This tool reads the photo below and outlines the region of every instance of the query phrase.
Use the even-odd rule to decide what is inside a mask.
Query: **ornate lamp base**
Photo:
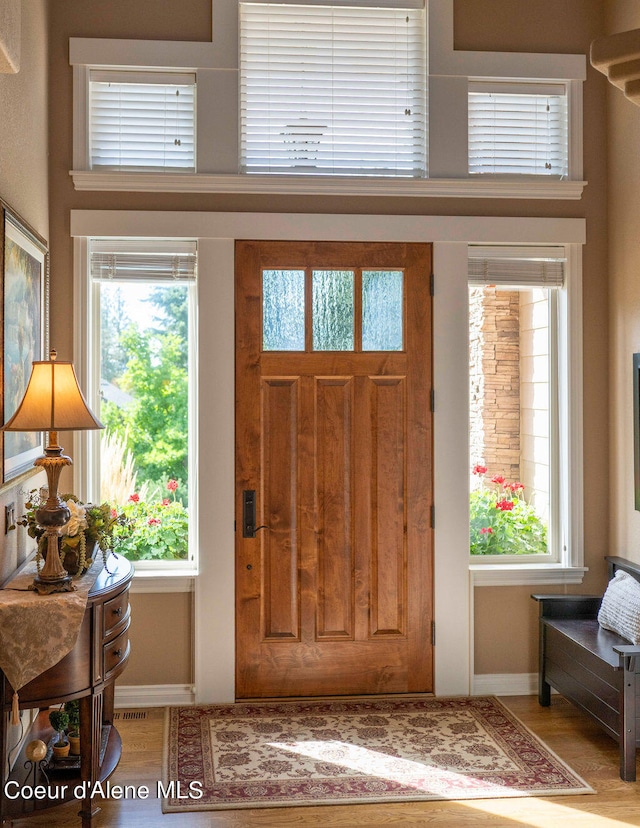
[[[47,595],[57,593],[77,591],[77,587],[72,582],[72,577],[69,575],[53,582],[44,581],[37,575],[34,579],[33,583],[28,588],[34,591],[41,595]]]
[[[45,537],[47,545],[47,554],[44,566],[37,574],[30,588],[42,595],[75,591],[76,587],[72,583],[72,578],[62,565],[59,552],[59,543],[60,529],[70,518],[69,510],[58,494],[58,482],[61,471],[66,466],[71,465],[71,459],[62,453],[62,448],[57,445],[57,434],[50,431],[49,444],[45,450],[45,456],[37,459],[34,465],[43,467],[47,475],[49,495],[45,504],[37,511],[35,516],[39,525],[45,528]]]

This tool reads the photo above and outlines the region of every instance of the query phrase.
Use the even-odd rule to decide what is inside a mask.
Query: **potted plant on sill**
[[[69,724],[69,714],[63,710],[58,709],[50,712],[49,717],[50,724],[58,733],[58,740],[53,745],[53,754],[56,759],[64,758],[68,756],[70,748],[70,743],[66,736],[65,731]]]
[[[72,700],[64,704],[64,710],[68,715],[69,719],[68,732],[67,734],[70,745],[70,755],[76,756],[80,754],[80,721],[79,700]]]

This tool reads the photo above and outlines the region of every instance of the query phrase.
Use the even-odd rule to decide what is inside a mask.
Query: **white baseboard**
[[[192,685],[168,684],[170,685],[139,685],[125,686],[115,685],[115,708],[130,708],[159,707],[175,705],[191,705],[195,703],[195,693]],[[537,695],[538,689],[538,673],[523,673],[521,674],[476,674],[473,679],[473,695],[496,695],[500,696]]]
[[[195,693],[192,685],[168,684],[170,685],[144,685],[122,686],[116,685],[114,703],[116,708],[132,707],[136,708],[145,707],[159,707],[177,705],[191,705],[195,703]]]
[[[481,674],[473,676],[473,695],[499,695],[503,696],[520,695],[538,695],[538,673],[524,673],[522,674]]]

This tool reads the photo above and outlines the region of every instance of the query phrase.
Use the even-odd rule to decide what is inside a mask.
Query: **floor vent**
[[[146,711],[127,711],[123,712],[114,712],[114,720],[141,720],[146,719],[147,715]]]

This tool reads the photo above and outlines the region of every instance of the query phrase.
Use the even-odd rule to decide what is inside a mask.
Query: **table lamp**
[[[16,412],[2,428],[3,431],[27,432],[48,431],[48,444],[45,449],[45,454],[35,460],[34,465],[43,468],[47,475],[48,489],[48,498],[35,514],[38,523],[45,531],[47,550],[45,564],[35,577],[32,588],[40,594],[74,591],[72,579],[63,567],[59,553],[60,528],[66,524],[70,517],[70,511],[58,495],[58,482],[63,468],[72,464],[71,458],[63,454],[63,449],[58,443],[58,431],[98,429],[104,428],[90,410],[79,387],[74,368],[71,362],[56,360],[57,353],[52,349],[49,360],[33,362],[31,375],[23,398]]]

